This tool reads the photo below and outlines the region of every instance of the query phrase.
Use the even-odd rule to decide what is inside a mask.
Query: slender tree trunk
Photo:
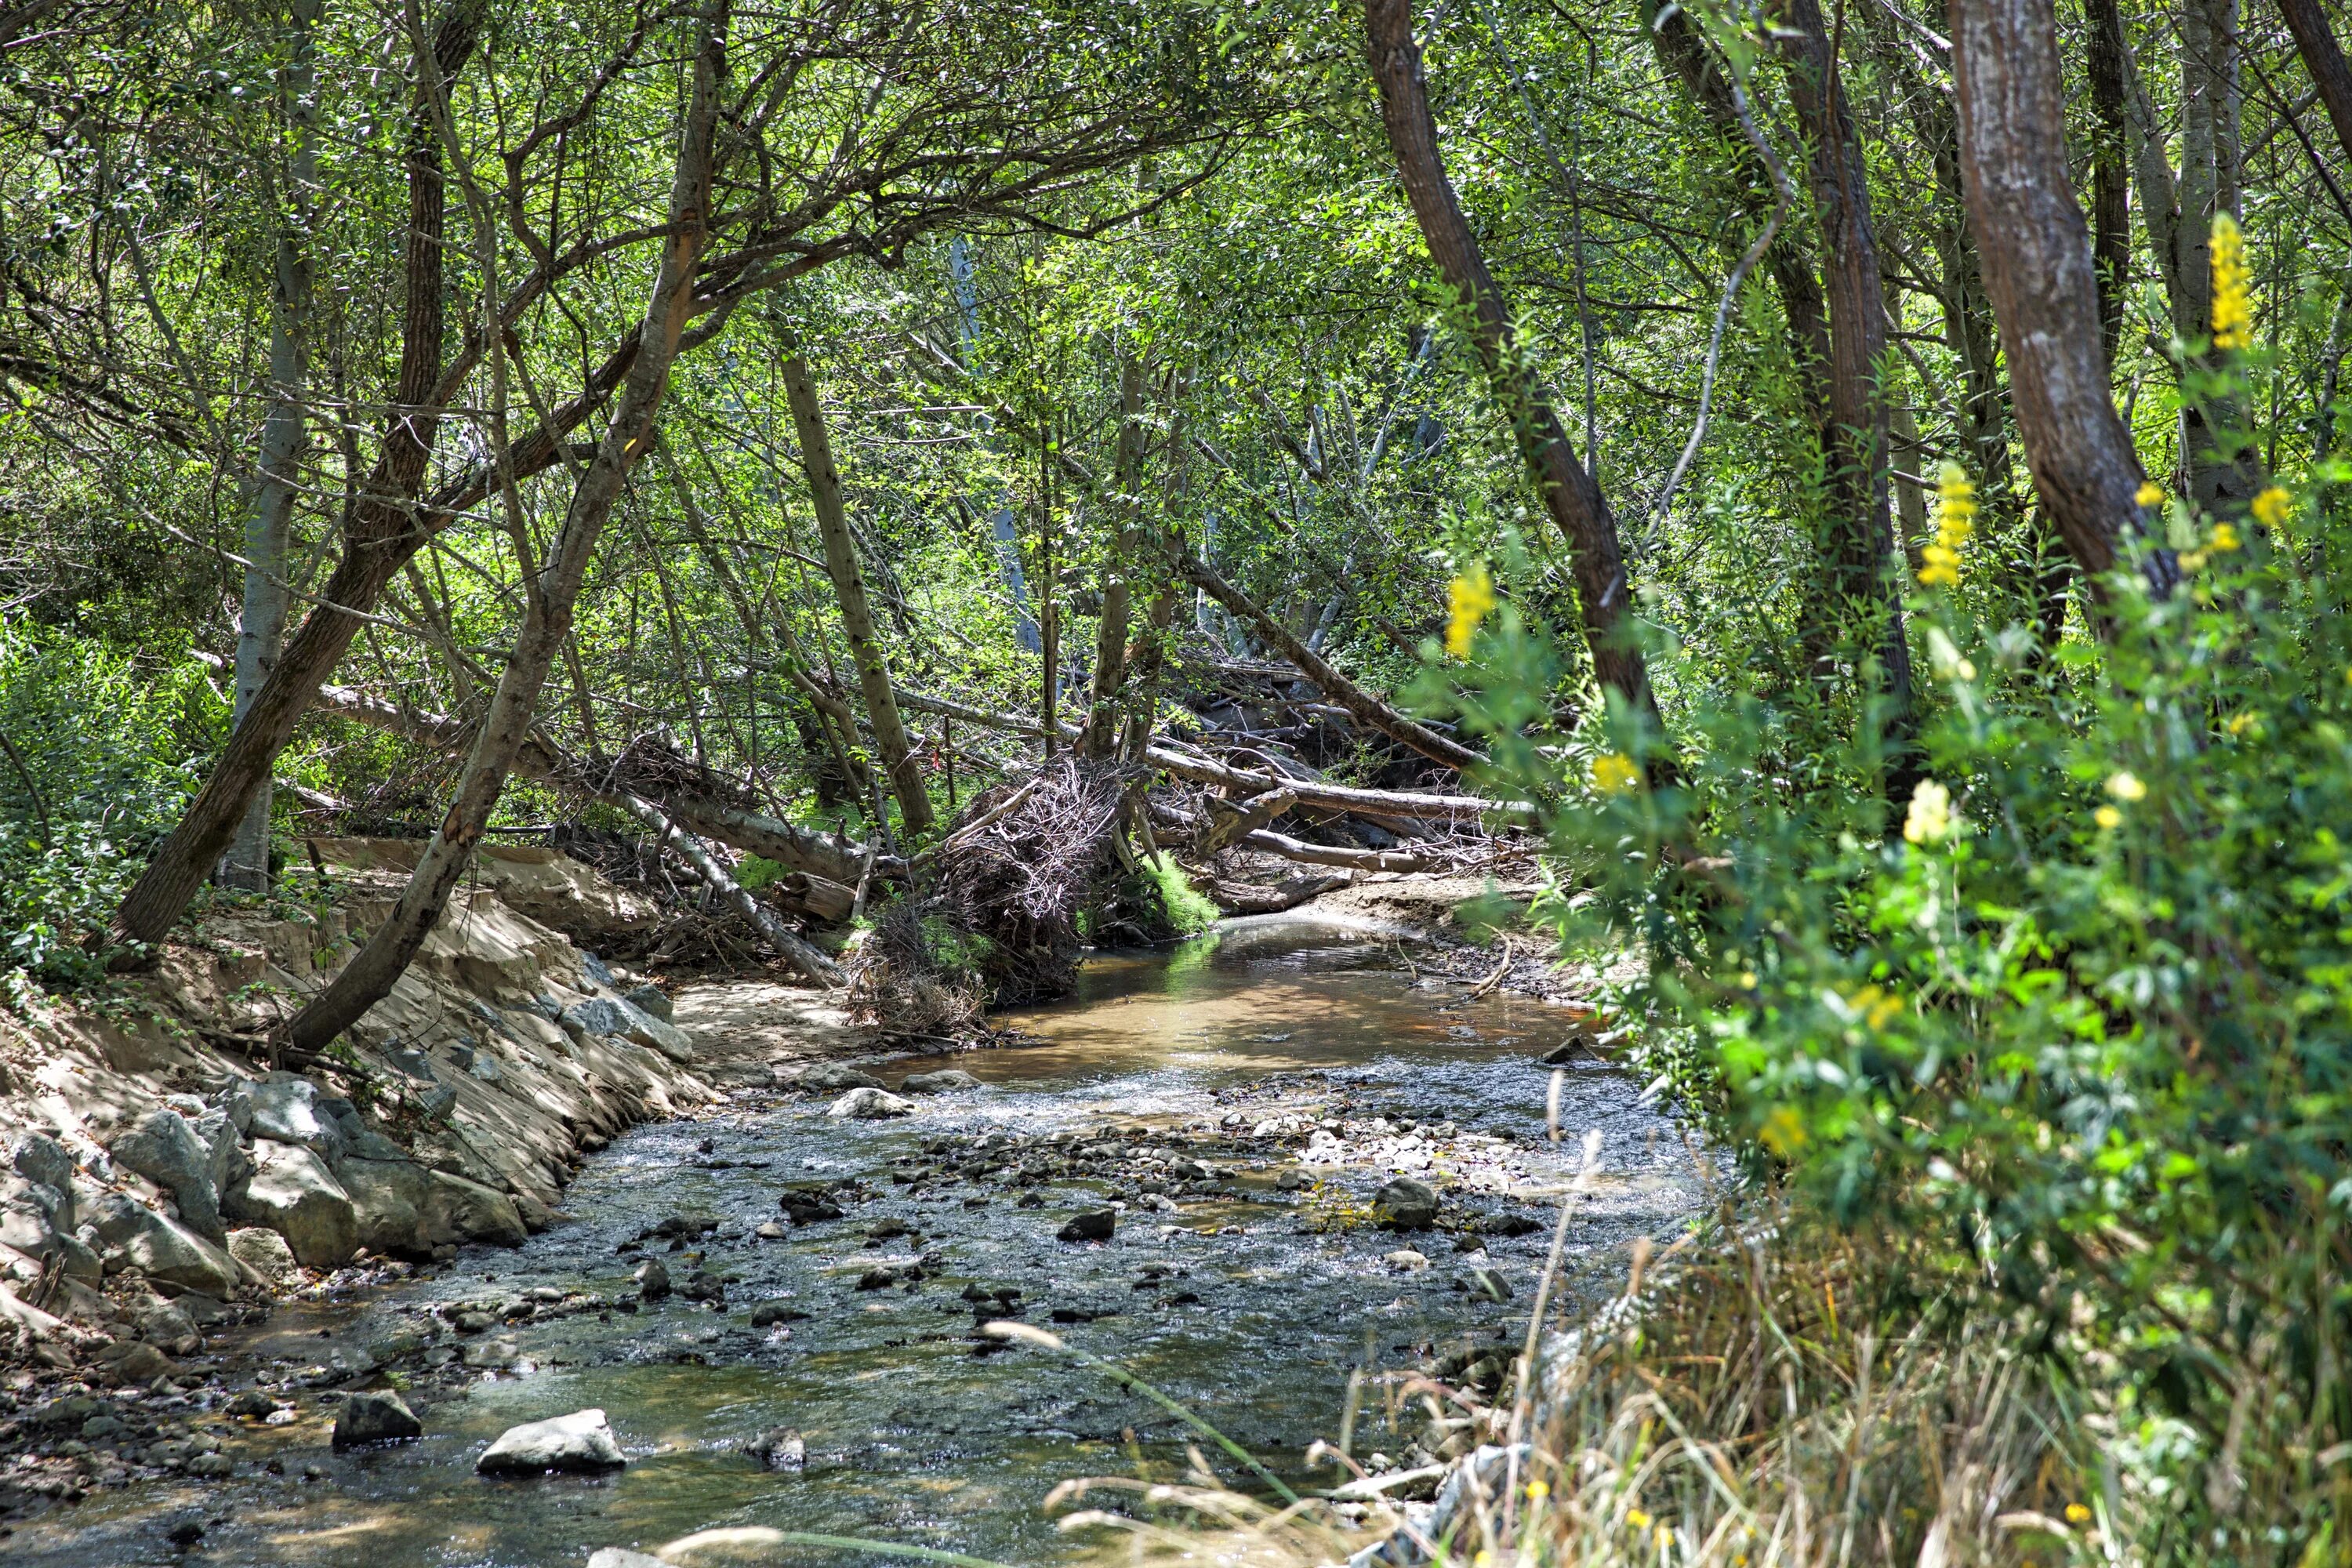
[[[2099,292],[2102,350],[2111,374],[2119,357],[2131,268],[2129,146],[2131,135],[2123,23],[2116,0],[2088,0],[2086,6],[2086,71],[2095,129],[2093,148],[2093,255]]]
[[[1743,217],[1760,224],[1778,204],[1774,182],[1745,138],[1727,75],[1709,50],[1700,27],[1680,5],[1662,11],[1653,0],[1643,0],[1654,47],[1663,65],[1683,86],[1723,146],[1720,152],[1733,168],[1736,195]],[[1790,359],[1799,377],[1808,416],[1826,453],[1832,428],[1829,397],[1830,328],[1815,258],[1789,224],[1781,226],[1763,260],[1782,302]]]
[[[2210,338],[2212,328],[2211,226],[2218,214],[2239,216],[2241,208],[2239,53],[2236,0],[2185,0],[2181,11],[2182,57],[2181,165],[2178,183],[2179,221],[2174,227],[2176,287],[2172,301],[2175,331],[2185,342]],[[2241,447],[2246,416],[2241,400],[2231,397],[2182,397],[2179,418],[2181,451],[2190,496],[2201,510],[2242,514],[2262,484],[2260,471]]]
[[[1815,0],[1780,0],[1779,42],[1787,58],[1790,96],[1809,145],[1808,174],[1825,247],[1825,279],[1831,337],[1829,492],[1833,531],[1827,548],[1835,589],[1845,600],[1884,618],[1881,653],[1896,728],[1907,731],[1912,675],[1903,617],[1891,581],[1894,556],[1886,458],[1889,413],[1879,378],[1881,358],[1886,351],[1886,316],[1863,149],[1846,99],[1837,59]]]
[[[648,448],[674,358],[693,303],[693,277],[707,239],[712,184],[713,142],[725,62],[726,10],[722,5],[702,23],[692,65],[692,85],[668,205],[667,240],[639,336],[641,346],[595,454],[577,484],[555,545],[536,578],[528,580],[522,625],[441,826],[428,845],[394,910],[329,986],[285,1026],[282,1042],[299,1054],[320,1052],[387,994],[442,915],[453,890],[470,867],[475,849],[531,727],[538,699],[557,652],[571,630],[576,597],[600,534],[634,462]]]
[[[234,723],[242,722],[278,658],[288,611],[288,543],[307,417],[308,312],[312,281],[305,224],[314,181],[315,77],[311,38],[320,0],[294,0],[289,10],[289,60],[280,81],[279,115],[291,142],[274,257],[269,401],[245,535],[246,573],[236,659]],[[270,776],[262,776],[218,873],[223,885],[255,894],[268,890],[272,791]]]
[[[159,942],[227,848],[300,717],[394,574],[417,545],[414,505],[436,439],[444,339],[443,272],[445,194],[438,140],[421,84],[412,105],[405,155],[409,176],[401,362],[378,462],[363,484],[348,529],[344,552],[311,612],[255,693],[196,799],[125,897],[102,943]],[[454,77],[472,53],[481,16],[475,0],[462,0],[435,34],[435,58],[444,80]]]
[[[794,353],[783,362],[782,372],[814,507],[823,550],[879,755],[908,832],[919,834],[932,826],[933,815],[889,682],[814,385],[803,357]]]
[[[1112,542],[1112,556],[1104,577],[1087,719],[1081,733],[1080,749],[1085,756],[1100,760],[1113,754],[1120,737],[1120,706],[1127,671],[1126,648],[1131,616],[1131,581],[1141,548],[1141,476],[1143,440],[1143,375],[1141,363],[1130,348],[1120,353],[1120,424],[1114,470],[1119,521]]]
[[[1511,323],[1509,308],[1469,228],[1444,169],[1427,90],[1422,55],[1413,38],[1411,0],[1365,0],[1370,68],[1378,84],[1385,128],[1403,187],[1434,265],[1471,315],[1471,332],[1496,398],[1508,413],[1520,455],[1531,471],[1543,504],[1569,547],[1583,628],[1597,679],[1632,711],[1654,724],[1658,717],[1643,656],[1633,637],[1631,598],[1616,521],[1608,500],[1576,456],[1546,389]]]
[[[1950,0],[1964,186],[2006,355],[2020,431],[2039,492],[2075,562],[2094,576],[2114,569],[2126,539],[2146,541],[2151,514],[2136,500],[2145,477],[2111,395],[2107,366],[2100,349],[2098,290],[2086,226],[2068,174],[2064,138],[2064,85],[2051,0]],[[2150,545],[2141,567],[2154,594],[2168,595],[2179,581],[2170,552]]]
[[[2348,160],[2352,158],[2352,66],[2348,66],[2320,0],[2279,0],[2281,10],[2294,38],[2297,50]]]

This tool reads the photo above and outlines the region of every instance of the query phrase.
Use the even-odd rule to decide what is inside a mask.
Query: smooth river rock
[[[870,1120],[909,1115],[916,1110],[912,1102],[878,1088],[858,1088],[850,1090],[829,1107],[825,1114],[828,1118]]]
[[[1373,1213],[1380,1225],[1401,1232],[1428,1229],[1434,1224],[1440,1205],[1437,1194],[1430,1185],[1413,1178],[1399,1176],[1386,1183],[1373,1196]]]
[[[226,1250],[236,1262],[250,1269],[265,1282],[275,1287],[291,1281],[299,1265],[282,1236],[264,1226],[248,1226],[229,1231]]]
[[[882,1089],[886,1086],[875,1075],[856,1068],[838,1064],[821,1064],[807,1068],[795,1080],[797,1087],[813,1092],[835,1093],[856,1089]]]
[[[360,1445],[413,1440],[422,1436],[421,1421],[396,1394],[385,1392],[364,1392],[350,1395],[339,1412],[332,1430],[332,1447],[338,1450]]]
[[[1058,1239],[1067,1242],[1108,1241],[1114,1235],[1118,1215],[1115,1210],[1105,1208],[1079,1213],[1072,1217],[1057,1233]]]
[[[592,1408],[509,1428],[490,1445],[476,1462],[478,1473],[530,1476],[551,1471],[598,1471],[620,1468],[626,1463],[602,1408]]]
[[[902,1092],[912,1094],[935,1094],[977,1090],[983,1087],[982,1080],[961,1069],[947,1068],[930,1072],[908,1075],[901,1083]]]

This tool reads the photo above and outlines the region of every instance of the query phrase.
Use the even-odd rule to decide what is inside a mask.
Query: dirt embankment
[[[857,1048],[866,1037],[809,991],[740,984],[680,999],[598,958],[654,921],[654,910],[571,860],[541,849],[493,848],[394,992],[310,1072],[270,1071],[248,1053],[268,1026],[320,987],[390,911],[415,847],[389,841],[321,840],[272,909],[219,911],[201,919],[152,971],[86,999],[0,1020],[0,1365],[25,1369],[0,1384],[0,1444],[9,1412],[58,1380],[148,1387],[159,1400],[202,1381],[208,1330],[251,1320],[290,1294],[325,1294],[481,1243],[513,1245],[553,1222],[577,1161],[633,1122],[682,1112],[774,1081],[774,1065]]]

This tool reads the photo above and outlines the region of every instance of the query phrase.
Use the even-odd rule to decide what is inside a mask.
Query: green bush
[[[20,972],[51,986],[84,983],[100,973],[80,940],[102,924],[156,842],[175,823],[199,780],[196,768],[226,721],[225,707],[194,663],[175,661],[156,668],[65,634],[0,627],[0,728],[12,741],[16,758],[0,757],[0,972]]]
[[[1950,584],[1910,602],[1922,675],[1916,788],[1889,804],[1886,747],[1873,731],[1822,746],[1814,717],[1744,689],[1689,707],[1673,784],[1650,789],[1637,765],[1664,743],[1616,716],[1548,752],[1522,730],[1548,700],[1552,654],[1507,612],[1484,635],[1465,707],[1518,789],[1548,800],[1556,850],[1601,896],[1547,907],[1568,940],[1645,942],[1650,973],[1626,1004],[1650,1022],[1644,1061],[1812,1216],[1901,1240],[1915,1299],[1985,1290],[2042,1317],[2049,1352],[2123,1413],[2107,1453],[2176,1533],[2218,1559],[2291,1561],[2351,1488],[2352,1375],[2352,525],[2330,470],[2301,498],[2274,489],[2241,524],[2175,515],[2189,588],[2152,603],[2126,574],[2105,584],[2110,636],[2043,649],[2026,627],[1989,624]]]

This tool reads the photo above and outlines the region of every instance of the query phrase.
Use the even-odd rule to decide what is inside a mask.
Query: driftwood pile
[[[974,796],[944,838],[910,865],[908,888],[880,916],[848,966],[852,1008],[864,1018],[901,1035],[952,1035],[970,1026],[985,1007],[1018,1005],[1065,994],[1071,988],[1085,941],[1078,925],[1083,913],[1099,905],[1115,860],[1114,839],[1126,778],[1116,766],[1087,763],[1066,753],[1024,780],[1003,782]]]

